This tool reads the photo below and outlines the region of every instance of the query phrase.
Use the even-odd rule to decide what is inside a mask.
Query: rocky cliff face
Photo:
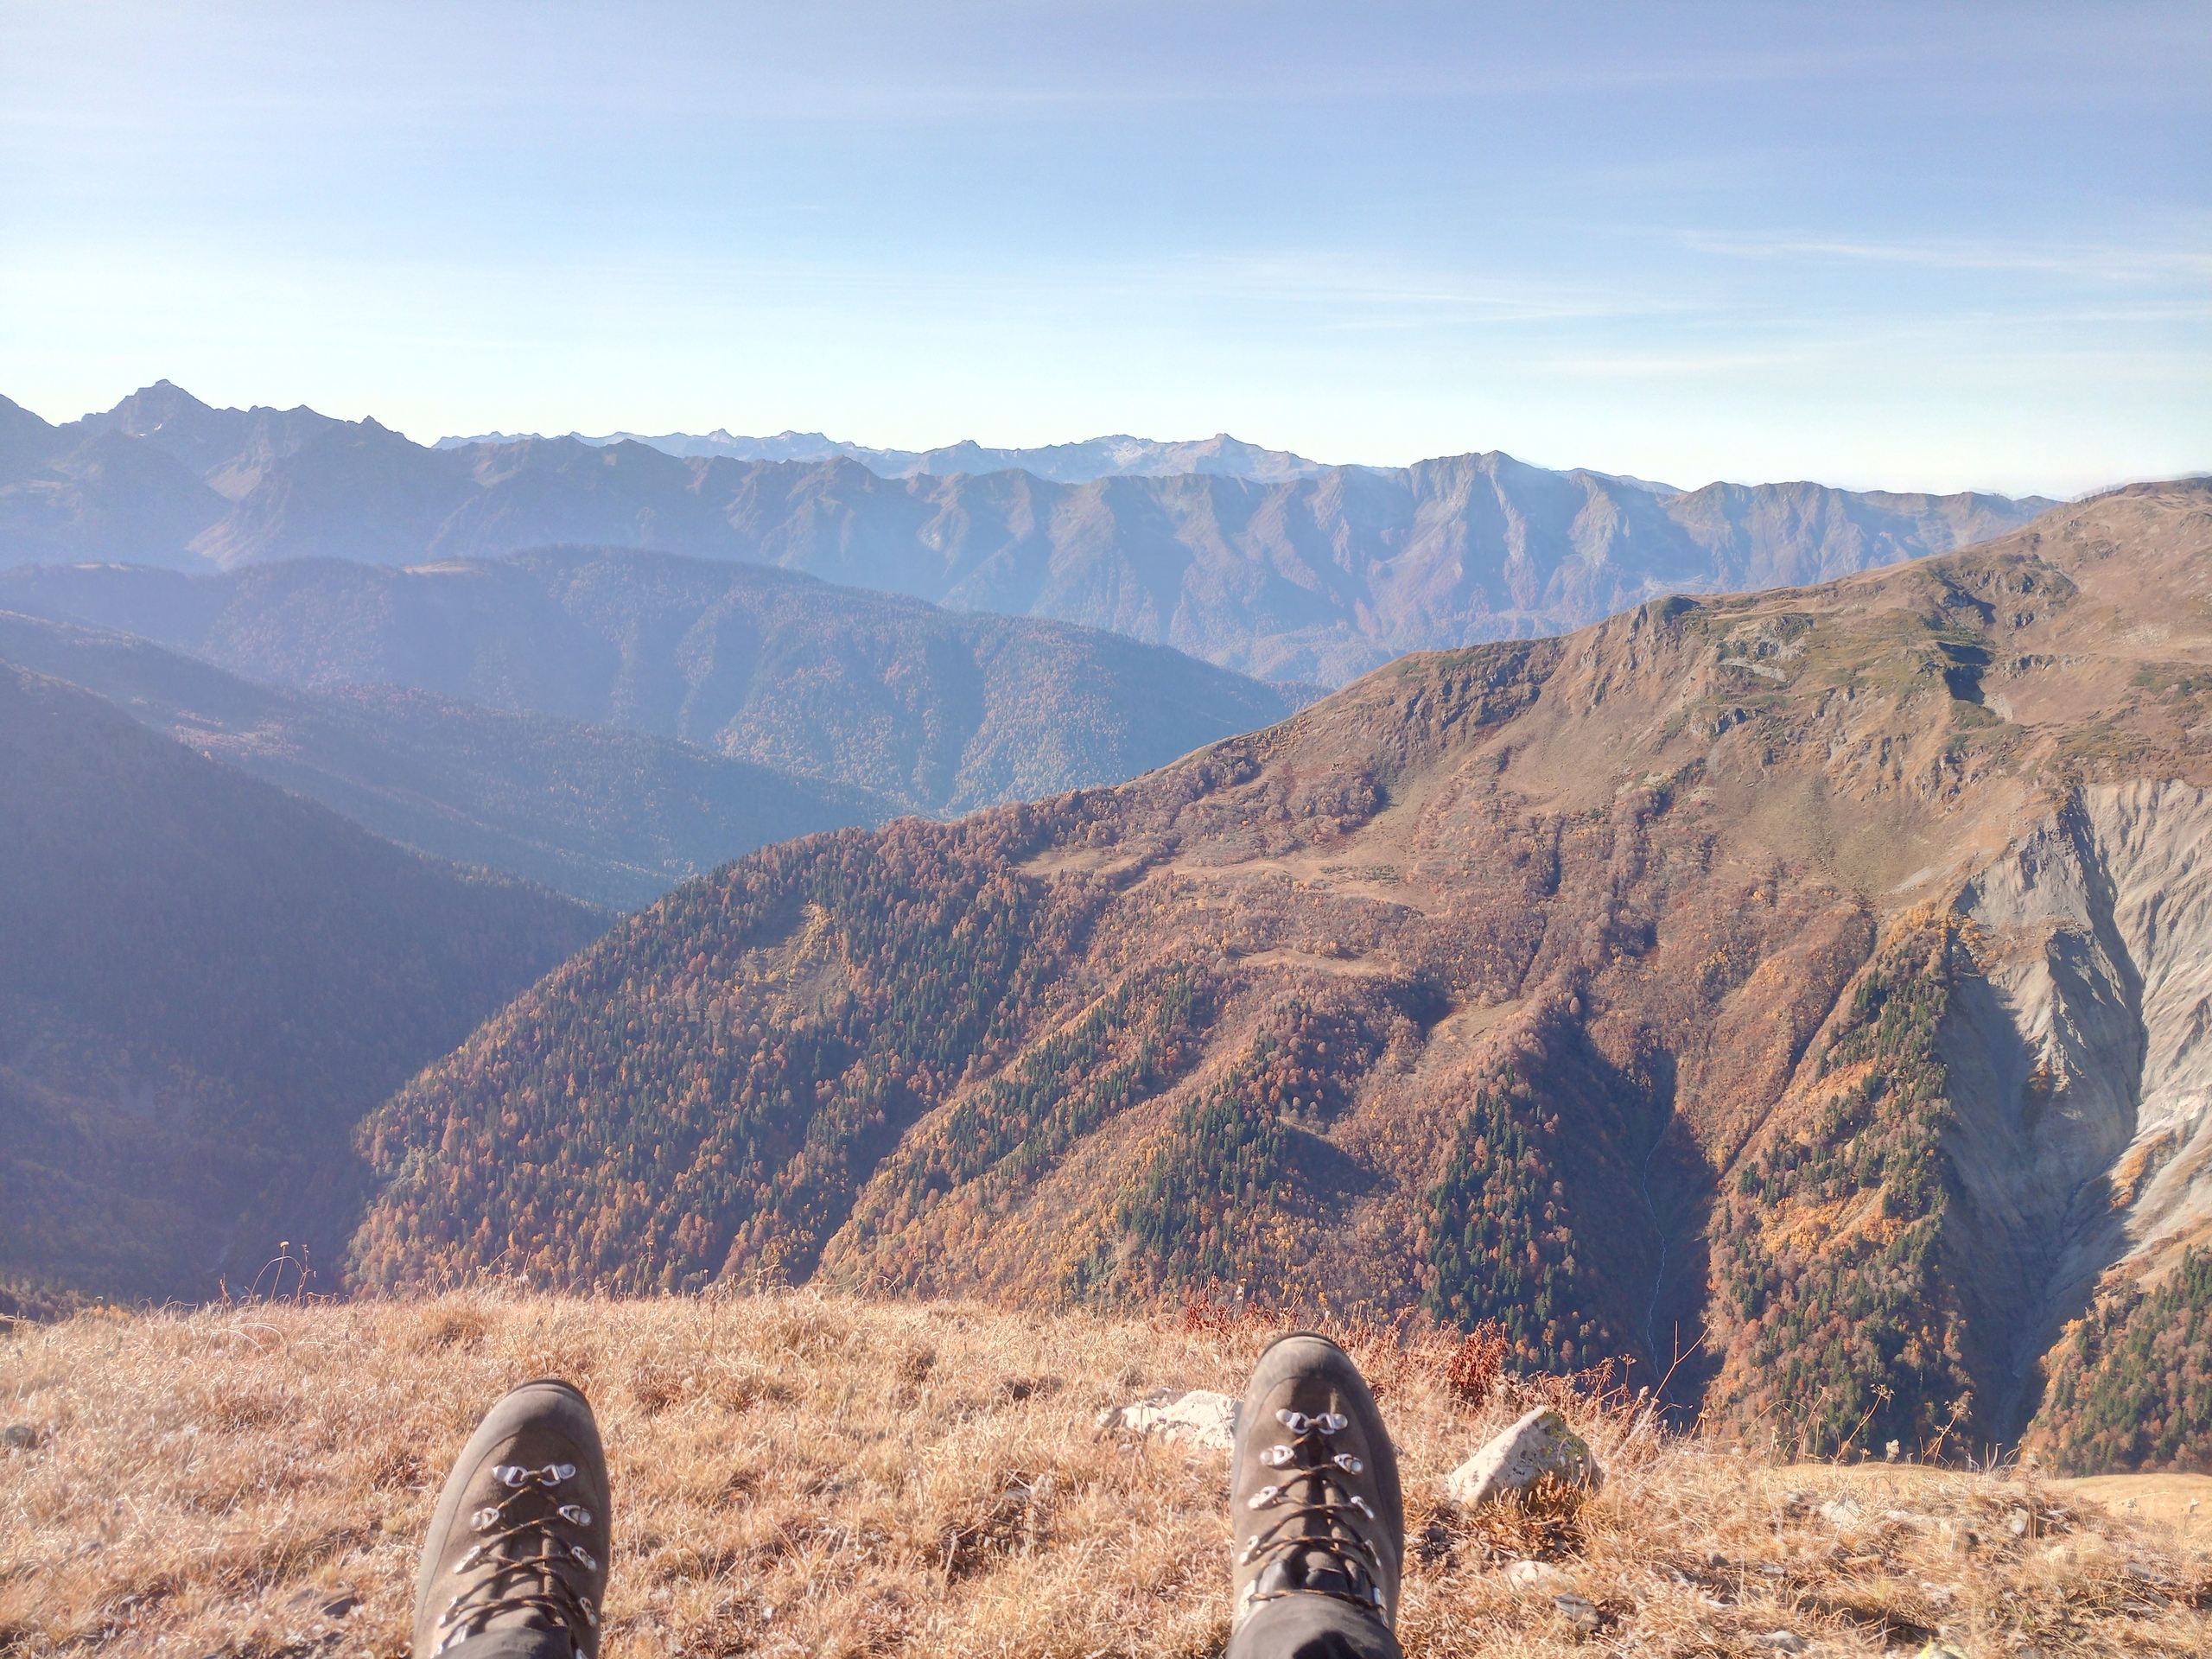
[[[1269,731],[1229,741],[1113,791],[772,849],[670,897],[510,1009],[377,1116],[371,1154],[389,1180],[355,1247],[363,1279],[397,1286],[499,1258],[543,1281],[640,1288],[773,1276],[891,1291],[1139,1301],[1212,1287],[1344,1309],[1503,1323],[1521,1364],[1563,1369],[1627,1358],[1721,1425],[1824,1452],[1895,1439],[1933,1453],[2015,1433],[2031,1410],[2051,1443],[2142,1394],[2187,1444],[2202,1363],[2169,1352],[2209,1275],[2183,1270],[2203,1232],[2204,893],[2197,861],[2212,766],[2212,490],[2193,484],[2120,492],[1967,553],[1758,597],[1655,601],[1570,636],[1402,659]]]
[[[2040,1388],[2036,1366],[2108,1270],[2152,1263],[2177,1241],[2212,1230],[2212,796],[2181,782],[2093,785],[2037,823],[1964,885],[1956,902],[1972,959],[1942,1041],[1956,1119],[1948,1146],[1967,1200],[1956,1237],[1967,1281],[1979,1286],[1995,1420],[2017,1428]]]

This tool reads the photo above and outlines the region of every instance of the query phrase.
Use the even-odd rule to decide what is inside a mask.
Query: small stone
[[[2006,1523],[2011,1535],[2016,1538],[2024,1536],[2027,1532],[2030,1522],[2028,1513],[2023,1509],[2016,1509],[2008,1513]]]
[[[1505,1493],[1525,1491],[1548,1475],[1594,1491],[1602,1484],[1603,1472],[1587,1445],[1554,1409],[1540,1407],[1523,1416],[1449,1474],[1445,1484],[1448,1495],[1470,1510],[1503,1497]]]
[[[1753,1645],[1788,1654],[1803,1654],[1808,1650],[1809,1643],[1802,1637],[1789,1630],[1777,1630],[1753,1638]]]
[[[29,1451],[35,1449],[43,1440],[44,1436],[38,1427],[30,1424],[15,1424],[0,1430],[0,1446],[10,1451]]]
[[[326,1618],[342,1619],[349,1616],[359,1605],[359,1598],[350,1592],[340,1594],[321,1607],[321,1614]]]
[[[1599,1611],[1595,1604],[1579,1595],[1563,1593],[1554,1596],[1554,1606],[1569,1624],[1583,1634],[1595,1634],[1600,1624]]]
[[[1819,1512],[1821,1516],[1839,1530],[1847,1530],[1855,1526],[1864,1516],[1863,1507],[1853,1498],[1847,1496],[1821,1503]]]

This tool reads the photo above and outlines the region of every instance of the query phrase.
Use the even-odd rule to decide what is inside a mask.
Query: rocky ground
[[[963,1303],[874,1303],[801,1294],[706,1300],[586,1301],[477,1294],[419,1302],[245,1306],[0,1325],[0,1654],[397,1655],[404,1651],[416,1548],[448,1462],[483,1408],[512,1382],[554,1372],[582,1382],[600,1410],[613,1461],[617,1536],[607,1655],[1209,1655],[1226,1639],[1224,1457],[1205,1440],[1129,1427],[1126,1406],[1202,1388],[1235,1395],[1270,1327],[1200,1307],[1153,1321],[1007,1313]],[[2179,1477],[2125,1488],[1960,1471],[1763,1465],[1732,1445],[1659,1434],[1619,1397],[1608,1408],[1553,1389],[1607,1471],[1599,1494],[1462,1511],[1444,1495],[1447,1473],[1544,1395],[1471,1376],[1454,1343],[1345,1332],[1377,1389],[1404,1463],[1411,1546],[1401,1628],[1409,1655],[1916,1653],[1934,1641],[1972,1659],[2083,1654],[2201,1656],[2212,1647],[2212,1560]]]

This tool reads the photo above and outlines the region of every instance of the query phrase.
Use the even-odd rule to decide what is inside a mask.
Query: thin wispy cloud
[[[417,431],[814,428],[913,448],[970,434],[1003,443],[1230,429],[1309,453],[1383,461],[1492,447],[1649,476],[1851,474],[1861,482],[2061,485],[2212,462],[2212,406],[2188,381],[2212,356],[2212,42],[2189,7],[1866,6],[1824,11],[1711,2],[1663,8],[1003,3],[637,9],[619,29],[569,0],[458,8],[365,0],[349,8],[102,3],[0,12],[0,391],[41,410],[74,415],[159,374],[226,399],[322,403]]]
[[[1808,237],[1729,235],[1691,232],[1682,238],[1685,245],[1700,252],[1735,258],[1769,260],[1800,258],[1920,267],[1936,270],[2051,274],[2111,282],[2137,282],[2176,279],[2212,283],[2212,247],[2042,244],[2001,244],[1948,241],[1884,242]]]

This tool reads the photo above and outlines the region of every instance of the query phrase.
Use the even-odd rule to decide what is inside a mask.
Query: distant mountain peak
[[[634,442],[677,457],[718,457],[730,460],[810,462],[841,459],[855,461],[882,477],[946,476],[1023,470],[1053,482],[1082,483],[1109,476],[1159,476],[1206,472],[1271,482],[1310,476],[1331,470],[1331,466],[1285,451],[1268,449],[1220,431],[1207,439],[1164,441],[1116,433],[1071,442],[1024,448],[994,448],[969,437],[925,451],[874,448],[789,429],[769,436],[736,435],[721,427],[703,435],[677,433],[651,435],[625,430],[594,435],[573,431],[566,436],[595,448]],[[524,442],[543,435],[498,432],[442,437],[434,447],[443,449]]]

